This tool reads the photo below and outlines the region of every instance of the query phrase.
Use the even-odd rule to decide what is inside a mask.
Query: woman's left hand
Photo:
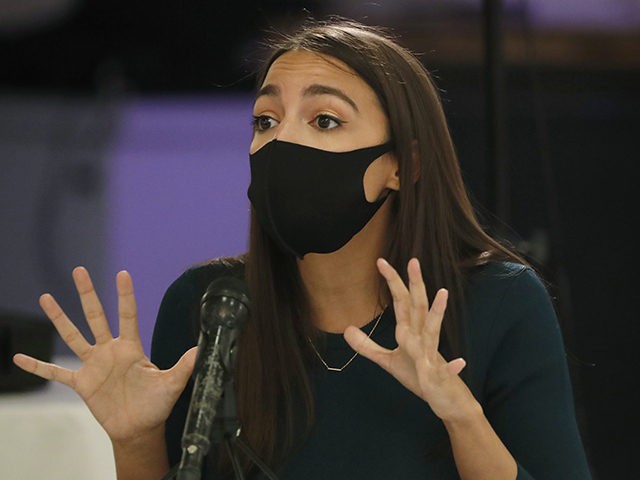
[[[407,267],[409,280],[408,288],[394,268],[383,259],[378,259],[377,267],[387,282],[392,296],[396,318],[396,340],[399,346],[392,350],[380,346],[359,329],[353,326],[348,327],[344,333],[344,337],[351,347],[361,355],[378,364],[394,377],[408,389],[428,403],[436,415],[443,420],[452,420],[463,418],[478,406],[470,391],[458,375],[467,364],[461,357],[447,362],[438,351],[440,333],[443,318],[446,308],[448,292],[444,288],[438,291],[430,307],[418,260],[414,258],[410,260]]]

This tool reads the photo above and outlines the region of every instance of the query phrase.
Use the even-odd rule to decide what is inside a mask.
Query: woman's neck
[[[309,299],[311,322],[319,329],[327,332],[342,333],[349,324],[361,327],[370,322],[388,302],[382,278],[376,267],[376,259],[384,253],[386,245],[390,202],[385,202],[372,219],[357,235],[338,251],[328,254],[307,254],[298,264],[301,278]]]

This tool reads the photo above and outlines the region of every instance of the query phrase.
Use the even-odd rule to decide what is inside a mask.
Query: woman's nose
[[[273,130],[273,139],[275,139],[292,143],[304,143],[304,130],[300,122],[296,122],[294,118],[283,118],[280,122]]]

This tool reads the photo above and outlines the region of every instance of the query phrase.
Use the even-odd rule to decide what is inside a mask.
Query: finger
[[[389,290],[392,296],[397,323],[408,322],[410,316],[409,293],[402,279],[395,269],[384,259],[379,258],[376,263],[379,271],[386,280],[389,287]]]
[[[429,309],[429,303],[426,290],[421,271],[420,264],[417,258],[413,258],[408,262],[407,270],[409,281],[409,290],[411,302],[411,326],[415,331],[420,331],[426,319]]]
[[[79,294],[82,307],[86,319],[97,343],[105,343],[113,338],[103,309],[87,270],[83,267],[78,267],[73,270],[73,276],[76,287]]]
[[[466,364],[466,361],[462,358],[457,358],[447,363],[446,368],[449,373],[453,375],[459,375],[461,371],[465,368]]]
[[[195,365],[197,354],[197,346],[186,351],[174,366],[166,372],[170,375],[178,390],[182,391],[187,383],[187,382],[193,371]]]
[[[66,345],[83,361],[91,349],[91,346],[67,316],[55,300],[50,294],[45,294],[40,297],[39,302],[42,309],[50,320]]]
[[[379,345],[363,332],[359,329],[353,326],[348,326],[344,333],[344,337],[347,342],[354,351],[374,362],[383,368],[388,371],[391,351]]]
[[[140,342],[139,332],[137,318],[137,307],[133,287],[133,283],[130,275],[125,271],[120,271],[116,277],[116,283],[118,295],[119,327],[119,334],[121,338]]]
[[[427,315],[422,331],[425,344],[428,347],[437,350],[439,344],[441,329],[448,298],[448,291],[445,289],[440,289],[436,294],[432,305]]]
[[[42,378],[59,382],[68,386],[73,387],[73,373],[72,371],[53,364],[41,361],[27,355],[21,354],[17,354],[12,358],[15,364],[22,369],[32,374],[34,374]]]

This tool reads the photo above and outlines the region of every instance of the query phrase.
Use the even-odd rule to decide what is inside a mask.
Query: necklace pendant
[[[353,356],[341,367],[332,367],[328,365],[314,345],[310,337],[306,337],[313,350],[318,358],[325,367],[327,371],[334,372],[338,373],[343,371],[346,367],[350,365],[354,359],[358,356],[358,352],[355,352]],[[371,336],[375,330],[379,323],[385,310],[384,308],[377,317],[375,323],[373,327],[367,336],[369,339]]]

